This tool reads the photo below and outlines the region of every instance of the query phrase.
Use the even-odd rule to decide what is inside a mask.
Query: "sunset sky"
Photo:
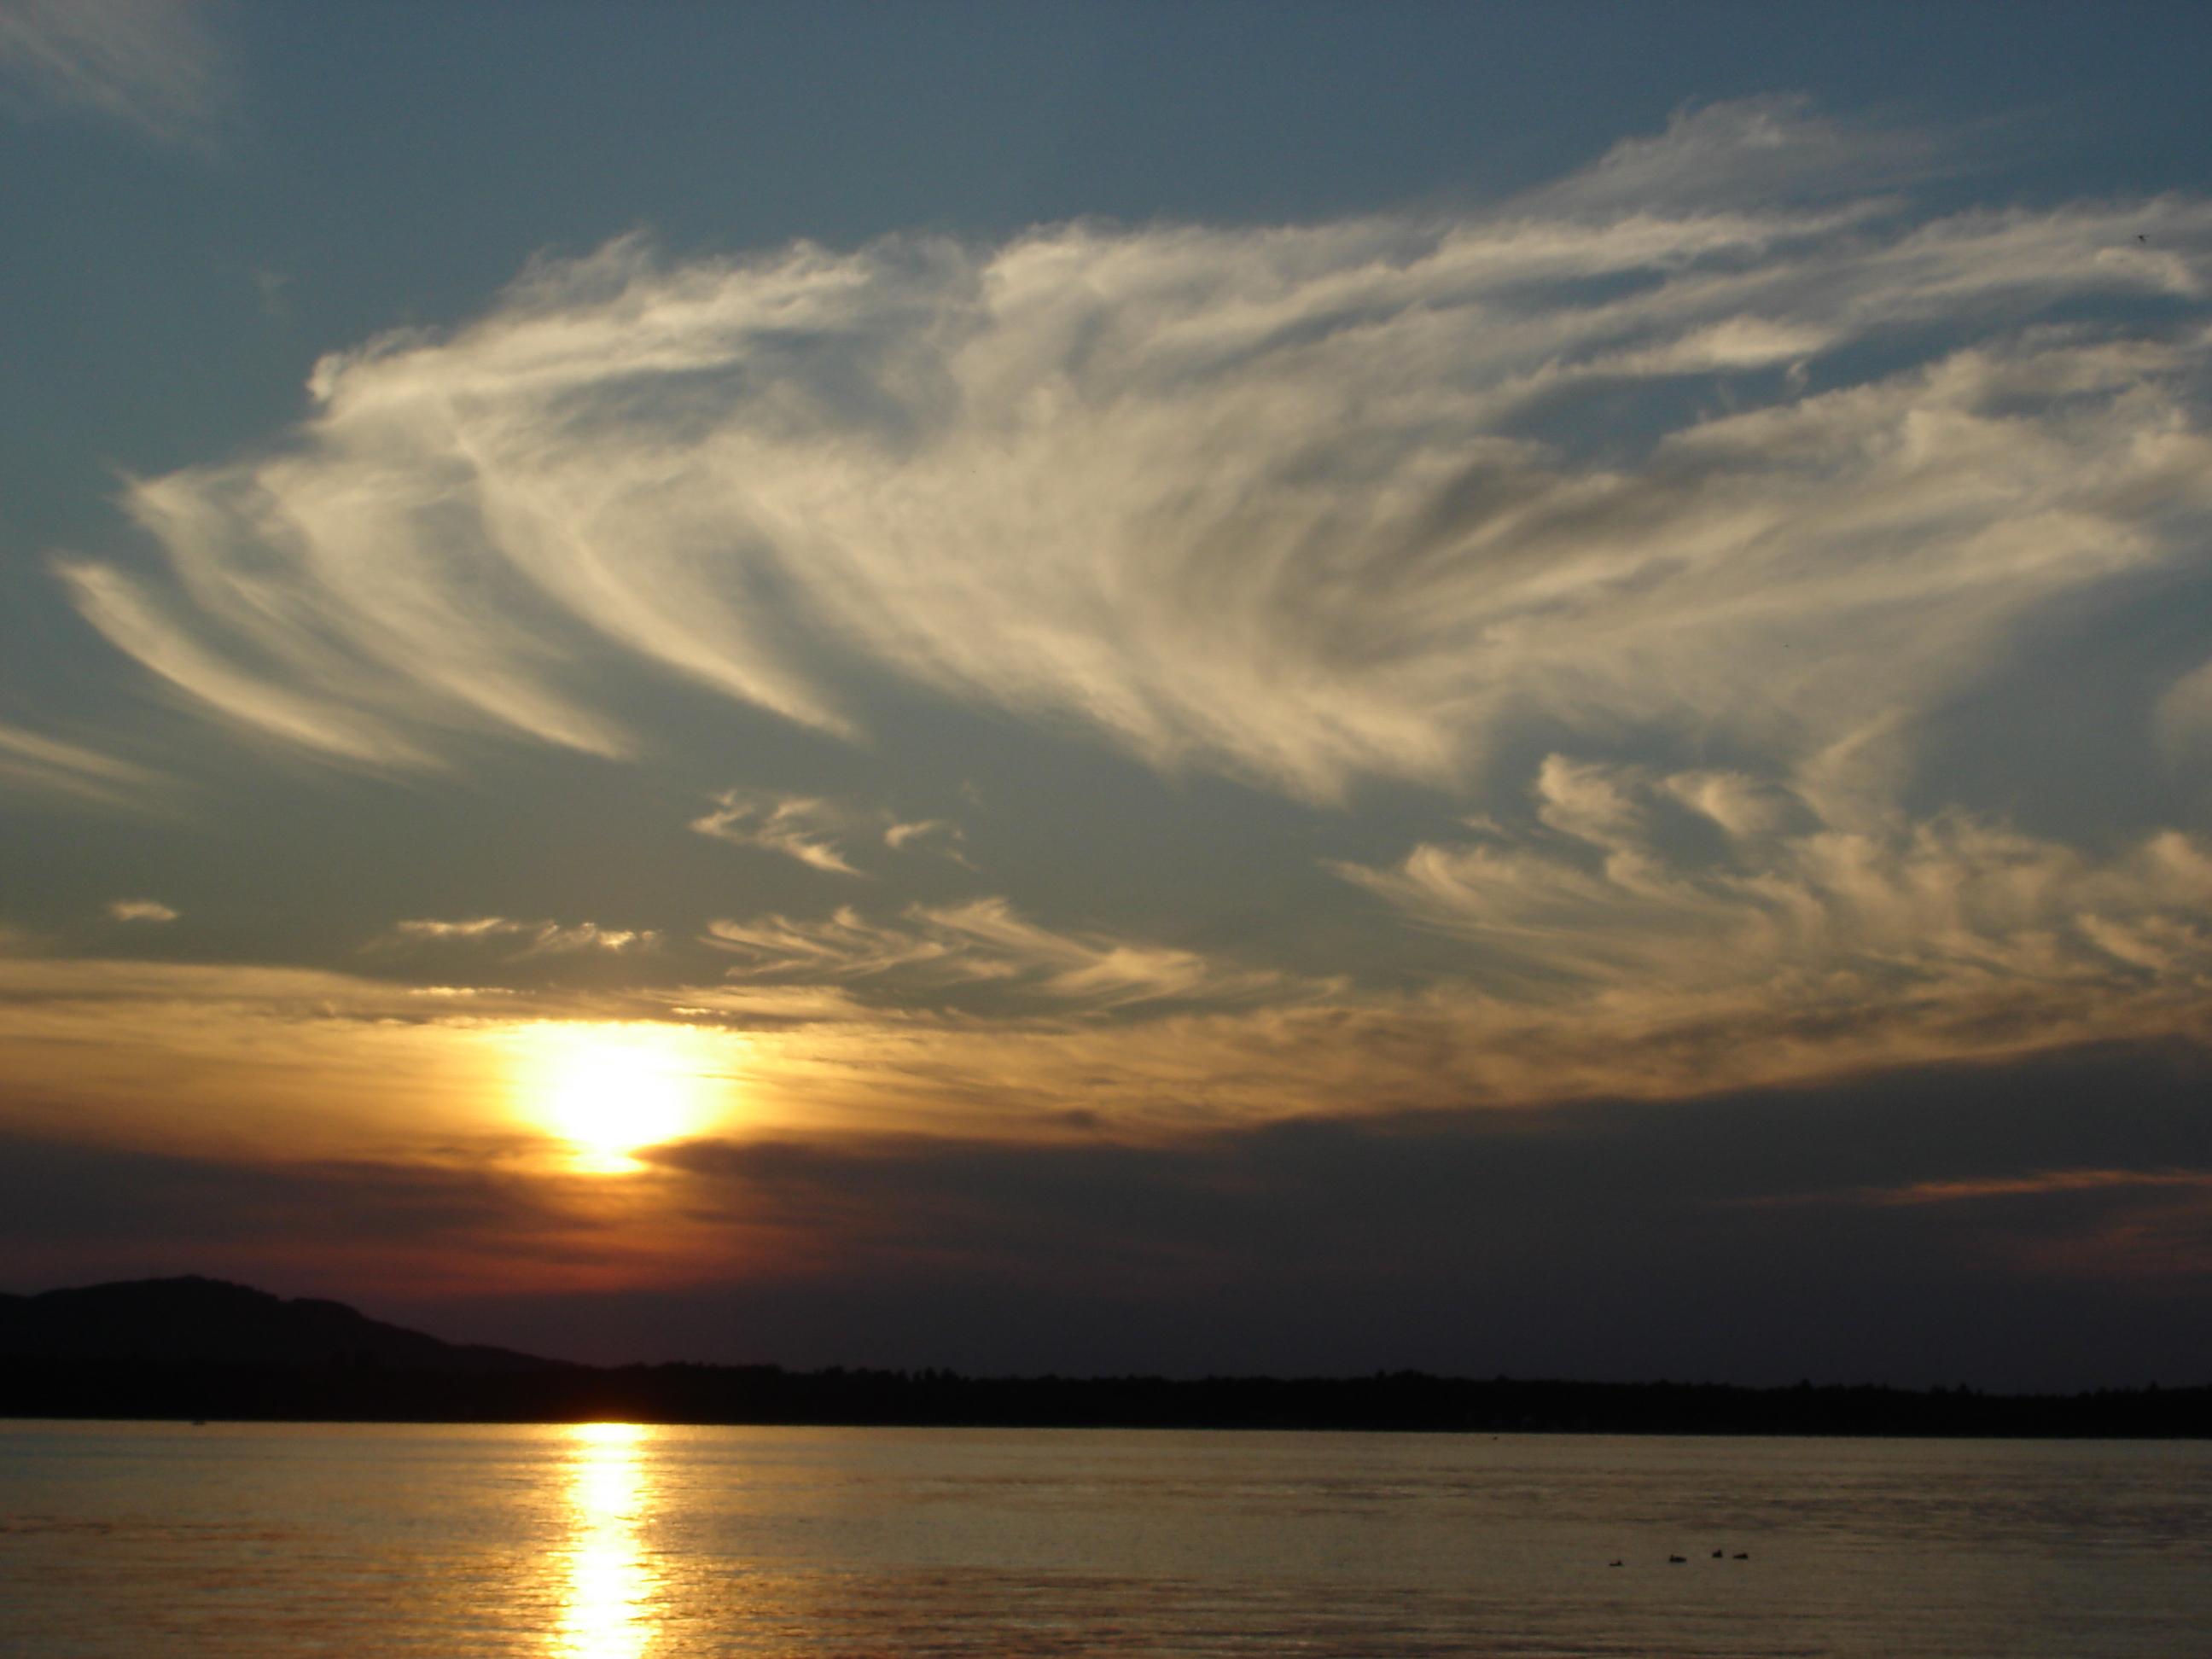
[[[1071,1370],[1463,1372],[2059,1388],[2212,1380],[2212,143],[2201,85],[2212,24],[2198,6],[1087,5],[283,4],[0,0],[0,1291],[197,1271],[555,1354]]]

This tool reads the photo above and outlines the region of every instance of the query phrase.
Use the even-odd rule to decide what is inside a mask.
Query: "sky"
[[[1103,1372],[1375,1371],[2063,1389],[2212,1381],[2212,142],[2195,82],[2212,29],[2198,7],[1140,4],[638,6],[0,0],[0,1290],[199,1272],[566,1357]]]

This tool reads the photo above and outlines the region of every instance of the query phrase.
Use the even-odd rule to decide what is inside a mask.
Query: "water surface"
[[[21,1656],[526,1655],[572,1659],[678,1659],[689,1655],[1252,1655],[2170,1656],[2201,1653],[2212,1623],[2212,1449],[2201,1444],[725,1428],[43,1424],[0,1422],[0,1651]]]

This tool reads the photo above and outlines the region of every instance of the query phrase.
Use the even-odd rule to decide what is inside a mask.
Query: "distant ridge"
[[[1996,1396],[1964,1389],[1919,1392],[1875,1387],[1742,1388],[1726,1385],[1462,1379],[1405,1371],[1354,1378],[969,1378],[948,1372],[674,1364],[596,1367],[544,1359],[494,1347],[454,1344],[374,1320],[338,1302],[284,1298],[225,1281],[190,1276],[0,1297],[0,1417],[307,1421],[539,1422],[614,1420],[681,1423],[2021,1437],[2212,1438],[2212,1388],[2148,1389],[2063,1396]]]
[[[423,1370],[480,1372],[544,1368],[555,1363],[494,1347],[450,1344],[419,1332],[372,1320],[339,1302],[307,1298],[289,1300],[241,1285],[195,1275],[57,1290],[29,1297],[0,1296],[0,1355],[67,1360],[303,1364],[351,1364]]]

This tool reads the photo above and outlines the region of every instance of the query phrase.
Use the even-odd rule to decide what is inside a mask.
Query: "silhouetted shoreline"
[[[1614,1383],[1446,1377],[1405,1371],[1356,1378],[971,1377],[945,1372],[673,1364],[599,1368],[455,1344],[368,1319],[340,1303],[284,1300],[240,1286],[188,1278],[0,1298],[0,1417],[66,1419],[463,1423],[626,1420],[677,1424],[1151,1428],[1974,1437],[2202,1438],[2212,1436],[2212,1387],[2111,1390],[2063,1396],[1809,1384],[1766,1389],[1702,1383]]]

